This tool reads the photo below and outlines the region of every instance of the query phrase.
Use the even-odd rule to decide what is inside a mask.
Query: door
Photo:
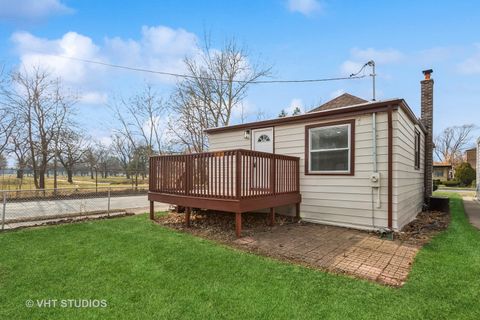
[[[266,158],[259,158],[261,159],[253,158],[253,169],[251,183],[251,188],[259,191],[263,190],[267,191],[269,189],[270,181],[270,163],[264,160]],[[273,153],[274,149],[273,127],[268,128],[258,129],[252,130],[252,150],[270,153]]]
[[[252,150],[264,152],[273,153],[273,146],[274,148],[273,141],[273,129],[271,126],[270,128],[256,129],[252,130]]]

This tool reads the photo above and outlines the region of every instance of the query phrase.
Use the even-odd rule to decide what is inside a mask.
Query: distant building
[[[477,158],[478,160],[477,153],[477,149],[479,148],[472,148],[467,150],[466,149],[465,155],[466,153],[466,162],[471,163],[469,164],[473,167],[471,168],[477,169]]]
[[[434,180],[451,180],[453,177],[453,169],[451,164],[450,163],[442,162],[434,162],[433,165],[432,176]]]

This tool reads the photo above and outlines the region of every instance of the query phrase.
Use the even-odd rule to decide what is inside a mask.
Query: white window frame
[[[339,124],[328,126],[322,126],[311,128],[309,129],[308,138],[309,147],[308,152],[308,167],[309,173],[326,174],[347,174],[351,173],[351,164],[352,166],[351,159],[351,123],[346,123],[344,124]],[[349,147],[343,148],[324,149],[320,149],[312,150],[312,132],[316,131],[320,131],[327,128],[338,128],[340,127],[347,127],[347,131],[348,139],[347,146]],[[343,150],[348,150],[348,165],[347,170],[312,170],[312,152],[318,152],[339,151]]]

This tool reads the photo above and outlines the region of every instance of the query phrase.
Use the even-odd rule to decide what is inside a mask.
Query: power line
[[[349,80],[360,79],[366,77],[366,75],[352,75],[348,77],[336,77],[326,78],[310,79],[288,80],[256,80],[252,81],[219,79],[210,77],[195,76],[191,75],[168,72],[128,66],[114,64],[98,61],[73,57],[58,55],[48,54],[52,56],[87,63],[100,65],[108,67],[140,72],[164,75],[180,78],[189,79],[195,79],[215,81],[226,82],[260,84],[285,83],[302,83],[323,82],[330,81]]]

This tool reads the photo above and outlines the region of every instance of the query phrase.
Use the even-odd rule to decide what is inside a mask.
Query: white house
[[[310,222],[363,229],[382,229],[399,230],[419,213],[432,194],[432,174],[433,80],[429,78],[432,70],[426,70],[421,85],[421,118],[418,118],[403,98],[370,102],[346,93],[304,114],[268,120],[208,129],[210,152],[202,154],[154,157],[150,160],[151,175],[149,198],[153,217],[153,201],[160,201],[187,207],[187,224],[191,207],[227,211],[236,213],[237,236],[241,234],[241,213],[247,211],[258,211],[269,208],[273,218],[276,207],[285,213],[296,213],[302,219]]]

